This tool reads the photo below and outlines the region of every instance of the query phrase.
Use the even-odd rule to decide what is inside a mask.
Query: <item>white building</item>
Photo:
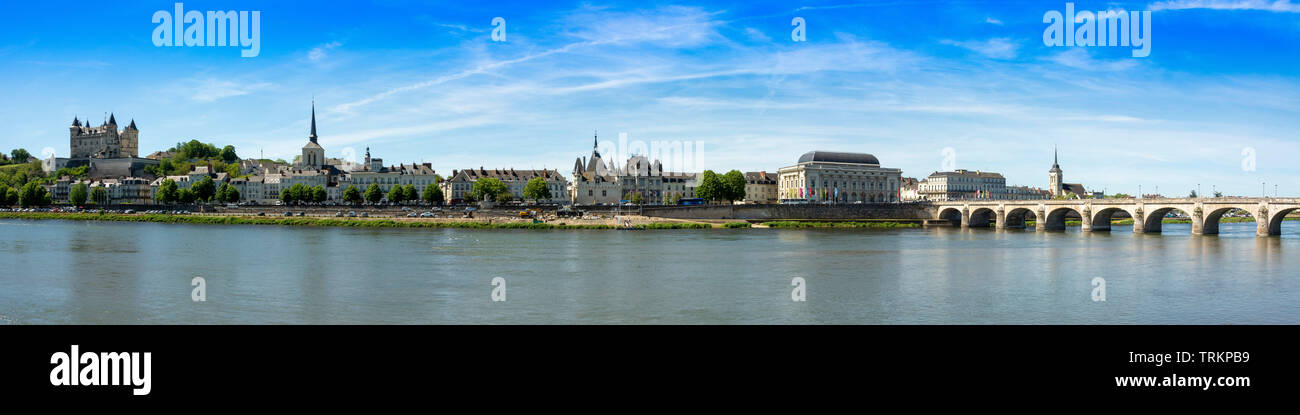
[[[524,196],[524,190],[528,182],[536,177],[544,180],[551,195],[550,199],[536,200],[541,203],[563,203],[568,201],[566,190],[568,186],[567,180],[555,170],[545,170],[485,169],[481,167],[477,169],[453,170],[452,176],[446,179],[440,186],[447,203],[455,204],[468,202],[473,189],[473,185],[477,180],[485,178],[495,178],[503,182],[514,198],[521,201],[526,200]]]
[[[640,155],[630,157],[621,167],[612,161],[606,162],[598,151],[594,140],[592,154],[588,159],[576,158],[573,172],[574,182],[567,190],[568,197],[574,204],[585,205],[608,204],[617,204],[624,200],[630,200],[632,194],[640,193],[645,204],[669,204],[680,198],[693,198],[696,185],[696,173],[665,172],[660,161],[650,161],[647,157]]]
[[[841,203],[866,202],[899,202],[901,169],[881,167],[877,158],[871,154],[821,151],[811,151],[802,155],[795,165],[778,169],[779,195],[780,199],[804,199],[816,202],[826,201]]]

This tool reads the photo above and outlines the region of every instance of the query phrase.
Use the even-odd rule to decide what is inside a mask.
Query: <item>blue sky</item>
[[[1182,196],[1199,184],[1232,194],[1259,195],[1262,182],[1284,194],[1300,195],[1300,5],[1283,0],[1187,0],[1128,2],[1075,2],[1075,10],[1152,10],[1151,55],[1135,59],[1127,47],[1046,47],[1044,12],[1065,10],[1065,1],[593,2],[428,2],[391,0],[309,3],[279,1],[185,1],[185,10],[260,10],[260,55],[245,59],[232,47],[154,47],[154,11],[174,9],[174,2],[5,2],[0,35],[0,114],[7,125],[0,147],[68,153],[67,128],[74,116],[99,120],[111,110],[123,124],[134,118],[141,129],[141,152],[146,154],[188,139],[235,145],[242,156],[293,157],[306,140],[311,99],[316,100],[320,140],[329,157],[360,157],[366,147],[387,162],[431,162],[440,173],[467,167],[557,168],[568,173],[575,157],[589,154],[593,129],[612,145],[621,131],[634,140],[699,142],[697,169],[775,171],[809,150],[868,152],[913,178],[943,168],[948,147],[956,167],[1003,172],[1011,184],[1045,187],[1054,145],[1059,147],[1066,181],[1115,192],[1159,191]],[[506,42],[492,42],[493,17],[506,19]],[[806,21],[806,42],[790,40],[795,16]],[[1243,164],[1253,148],[1253,171]]]

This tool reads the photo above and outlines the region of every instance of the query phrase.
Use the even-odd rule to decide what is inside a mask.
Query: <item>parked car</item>
[[[368,213],[367,212],[363,212],[359,215],[362,217],[368,217]]]
[[[343,217],[344,215],[342,211],[339,211],[333,216],[338,217]]]
[[[357,217],[357,213],[354,211],[349,211],[347,215],[349,217]]]
[[[289,211],[285,211],[284,214],[284,216],[293,216],[293,213]]]

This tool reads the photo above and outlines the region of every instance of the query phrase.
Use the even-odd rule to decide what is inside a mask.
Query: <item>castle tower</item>
[[[110,114],[106,120],[99,126],[92,126],[89,120],[83,121],[76,117],[69,129],[70,158],[105,158],[138,157],[138,130],[133,122],[123,130],[118,131],[115,114]]]
[[[1064,195],[1063,186],[1063,179],[1062,175],[1063,171],[1060,169],[1056,150],[1054,147],[1054,162],[1052,167],[1049,171],[1049,190],[1053,196]]]

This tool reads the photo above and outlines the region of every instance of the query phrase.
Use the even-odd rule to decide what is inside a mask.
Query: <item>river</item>
[[[1220,236],[1190,236],[1190,224],[1165,224],[1165,234],[1135,235],[1122,226],[1111,232],[1082,233],[1076,226],[1063,232],[940,228],[881,230],[836,230],[745,229],[620,231],[580,230],[377,229],[135,223],[46,220],[0,220],[0,324],[549,324],[554,323],[749,324],[1300,324],[1300,222],[1286,221],[1282,237],[1256,238],[1254,223],[1223,223]],[[805,301],[792,301],[793,278],[802,277]],[[1094,276],[1105,280],[1105,301],[1094,301]],[[204,302],[193,301],[195,276],[204,279]]]

